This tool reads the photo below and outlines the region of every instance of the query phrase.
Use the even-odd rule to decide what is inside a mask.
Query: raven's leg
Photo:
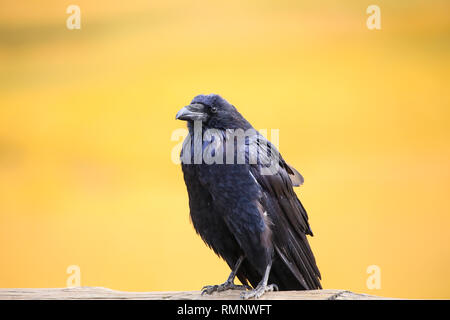
[[[244,285],[238,285],[234,284],[234,280],[237,272],[241,264],[244,259],[244,256],[241,256],[236,263],[229,276],[226,282],[222,284],[219,285],[205,286],[202,288],[202,295],[206,293],[206,294],[210,294],[214,292],[219,292],[232,289],[232,290],[236,290],[249,289],[249,287]]]
[[[248,292],[244,292],[241,294],[241,298],[246,299],[254,298],[256,299],[262,296],[265,292],[270,291],[277,291],[278,289],[277,285],[273,284],[267,285],[269,284],[267,284],[272,264],[272,262],[270,262],[267,266],[263,278],[257,286],[256,288]]]

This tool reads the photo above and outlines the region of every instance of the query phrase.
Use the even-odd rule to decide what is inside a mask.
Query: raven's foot
[[[267,285],[263,284],[259,284],[256,288],[248,292],[245,292],[241,293],[241,298],[244,299],[250,299],[252,298],[257,299],[261,297],[265,292],[272,291],[278,291],[278,286],[274,284]]]
[[[244,285],[237,285],[235,284],[231,281],[226,281],[225,283],[218,285],[214,285],[204,286],[202,289],[202,295],[207,294],[211,294],[214,292],[220,292],[228,290],[243,290],[252,289],[248,286]]]

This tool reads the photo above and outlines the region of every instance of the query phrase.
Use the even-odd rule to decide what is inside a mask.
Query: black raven
[[[300,290],[321,289],[320,281],[321,277],[306,235],[313,235],[308,222],[308,215],[292,188],[303,184],[303,177],[291,166],[287,164],[272,144],[257,132],[235,107],[218,95],[197,95],[189,105],[181,109],[176,115],[176,119],[187,121],[189,133],[184,142],[181,153],[182,169],[188,193],[191,220],[196,231],[210,248],[227,262],[232,271],[227,281],[220,285],[203,287],[203,294],[230,289],[253,289],[242,293],[242,299],[258,298],[267,291],[278,290]],[[235,275],[242,282],[243,286],[234,285]],[[244,133],[243,138],[235,132]]]

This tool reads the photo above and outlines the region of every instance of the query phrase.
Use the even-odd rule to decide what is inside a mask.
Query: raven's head
[[[219,95],[215,94],[210,94],[208,95],[197,95],[192,101],[190,105],[186,106],[179,111],[176,116],[176,119],[188,121],[188,124],[192,124],[195,121],[201,121],[203,125],[210,128],[225,129],[236,129],[238,128],[247,129],[252,127],[242,116],[233,105],[232,105]]]

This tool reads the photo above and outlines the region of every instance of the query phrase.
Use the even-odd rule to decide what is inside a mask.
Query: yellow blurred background
[[[280,129],[280,150],[286,160],[304,175],[306,184],[296,191],[307,209],[315,236],[310,240],[323,276],[323,286],[385,296],[409,298],[450,298],[450,32],[450,1],[146,1],[4,1],[0,3],[0,287],[66,287],[68,265],[79,265],[82,285],[133,291],[174,290],[198,290],[204,285],[222,283],[228,275],[228,267],[207,248],[195,233],[189,219],[187,195],[180,167],[171,162],[171,151],[179,141],[171,141],[171,132],[186,125],[173,119],[177,111],[199,93],[218,93],[234,104],[256,129]],[[66,29],[66,7],[73,3],[81,7],[81,30]],[[381,6],[381,30],[368,30],[366,8],[372,3]],[[381,272],[381,290],[370,290],[366,285],[369,265],[379,265]]]

